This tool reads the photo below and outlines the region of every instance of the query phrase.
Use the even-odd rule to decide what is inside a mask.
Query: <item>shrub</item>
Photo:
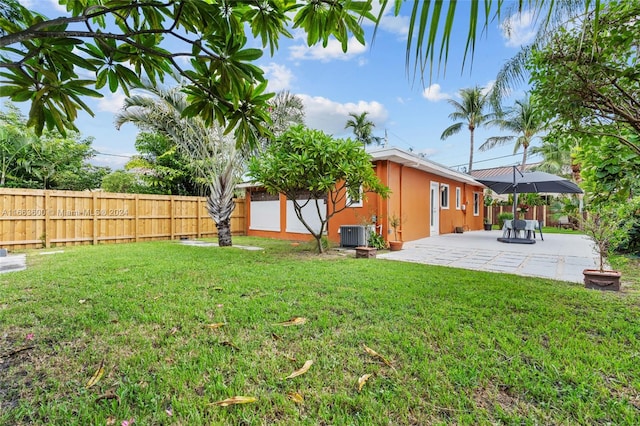
[[[382,236],[373,231],[371,231],[369,236],[368,245],[371,247],[378,249],[384,249],[388,246],[386,242]]]
[[[512,212],[503,212],[498,215],[498,224],[500,229],[502,229],[504,224],[504,221],[507,220],[513,220],[514,217]]]

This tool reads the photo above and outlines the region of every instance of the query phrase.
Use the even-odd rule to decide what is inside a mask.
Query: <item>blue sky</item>
[[[431,81],[425,75],[425,85],[408,75],[405,66],[406,35],[408,28],[408,12],[398,17],[388,14],[384,17],[375,39],[371,44],[372,25],[366,26],[367,46],[362,46],[353,39],[349,44],[349,50],[345,55],[334,40],[325,49],[320,46],[306,47],[304,32],[294,32],[294,40],[282,39],[278,52],[272,57],[265,50],[265,56],[257,62],[264,69],[271,91],[287,90],[301,97],[305,105],[306,123],[309,127],[322,130],[337,137],[348,137],[352,135],[344,126],[351,112],[358,113],[367,111],[369,119],[375,123],[374,135],[384,137],[386,129],[389,145],[426,154],[427,158],[450,167],[466,167],[469,155],[469,134],[466,129],[442,142],[440,138],[441,132],[453,123],[447,116],[454,110],[445,100],[456,97],[458,90],[477,85],[485,87],[491,84],[502,65],[517,53],[521,45],[531,40],[534,34],[529,14],[514,18],[509,38],[502,30],[499,22],[490,22],[488,32],[478,40],[472,68],[467,65],[462,71],[462,55],[466,41],[468,16],[460,10],[454,29],[446,72],[434,73]],[[121,108],[124,95],[121,91],[114,94],[106,91],[104,99],[87,99],[96,117],[82,113],[76,123],[84,137],[93,136],[93,146],[98,152],[112,155],[98,155],[93,163],[119,169],[135,151],[134,144],[138,128],[127,123],[118,131],[113,124],[114,114]],[[506,146],[483,152],[476,151],[474,155],[474,169],[478,169],[519,163],[521,155],[511,156],[514,147]],[[51,18],[65,14],[64,9],[57,5],[57,0],[20,0],[23,4]],[[505,134],[496,128],[476,129],[476,148],[488,137]],[[507,106],[522,97],[527,87],[521,86],[506,101]]]

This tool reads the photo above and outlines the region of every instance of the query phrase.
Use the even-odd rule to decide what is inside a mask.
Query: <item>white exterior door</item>
[[[439,182],[431,182],[430,189],[430,235],[432,236],[439,235],[439,211],[440,201]]]

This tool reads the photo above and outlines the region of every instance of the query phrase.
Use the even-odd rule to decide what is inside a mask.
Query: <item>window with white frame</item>
[[[474,216],[478,216],[480,213],[480,196],[481,194],[477,192],[474,193],[473,202],[473,214]]]
[[[449,209],[449,185],[447,184],[441,184],[440,192],[441,198],[441,208],[444,209]]]
[[[349,207],[362,207],[363,205],[363,190],[362,186],[360,186],[358,194],[358,199],[352,199],[347,192],[346,199],[346,205]]]
[[[456,209],[459,210],[461,209],[461,188],[457,187],[456,188]]]

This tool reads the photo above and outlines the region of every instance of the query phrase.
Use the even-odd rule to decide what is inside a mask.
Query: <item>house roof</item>
[[[373,161],[391,161],[405,166],[451,179],[459,182],[466,183],[482,187],[486,187],[478,182],[470,175],[453,170],[448,167],[418,156],[414,154],[395,147],[385,147],[367,151]],[[244,182],[236,186],[239,188],[248,188],[262,186],[258,183]]]
[[[471,175],[475,178],[483,178],[508,174],[513,172],[513,166],[505,166],[501,167],[490,168],[484,169],[472,170]],[[533,171],[534,168],[540,164],[539,161],[538,163],[528,164],[525,165],[524,169],[520,166],[517,167],[522,171]]]
[[[457,181],[483,187],[485,186],[478,182],[472,176],[451,169],[446,166],[440,164],[395,147],[386,147],[368,151],[374,161],[385,160],[391,161],[405,166],[413,168]]]

